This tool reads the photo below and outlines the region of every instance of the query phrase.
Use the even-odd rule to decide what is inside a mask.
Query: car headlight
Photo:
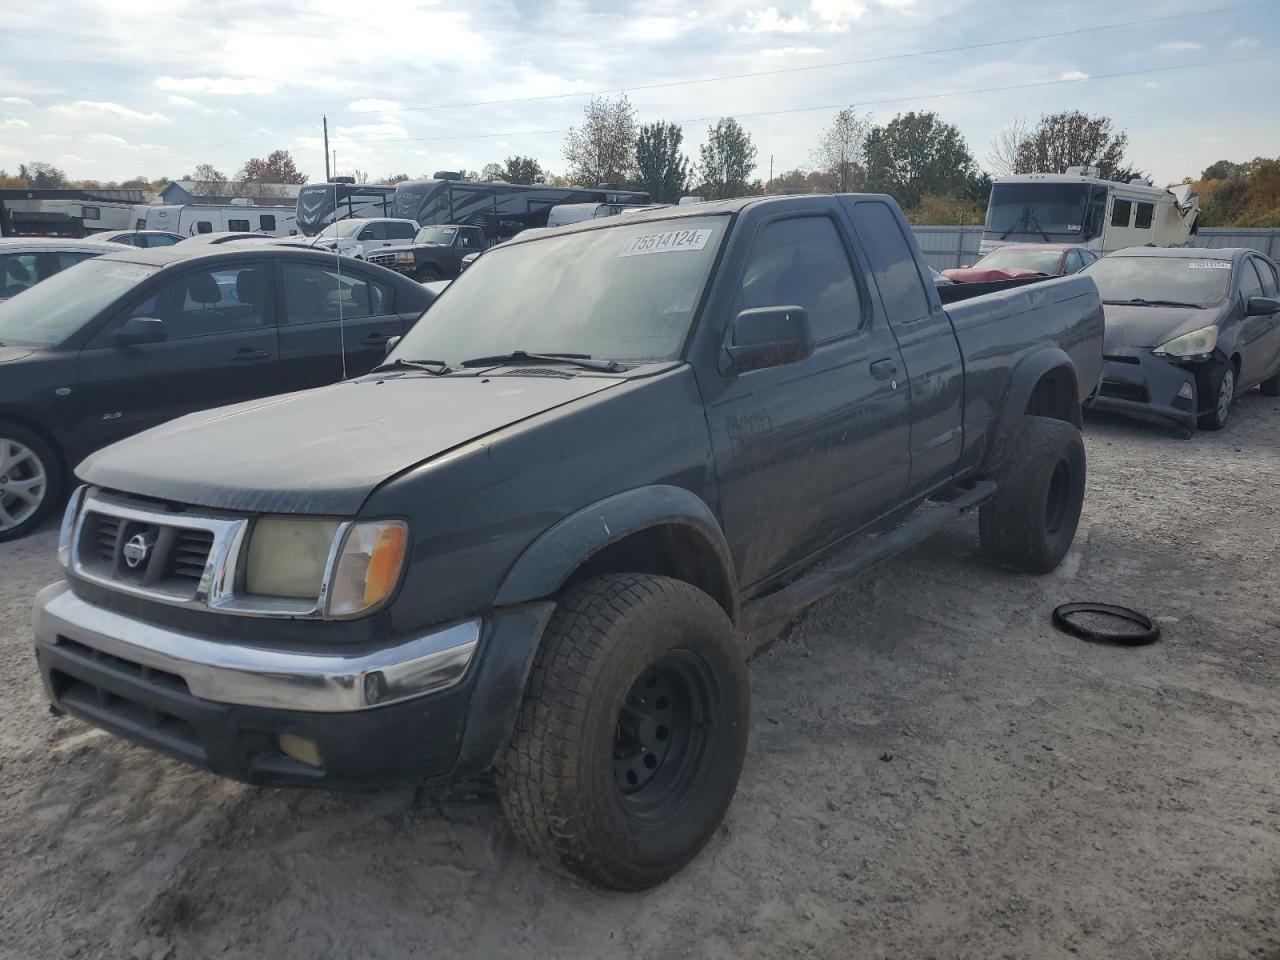
[[[410,253],[397,253],[395,259],[396,263],[401,264],[414,264],[414,256]]]
[[[1207,326],[1175,338],[1155,348],[1152,352],[1157,355],[1183,359],[1207,356],[1213,353],[1217,346],[1219,331],[1216,326]]]
[[[87,490],[87,485],[80,485],[72,494],[67,504],[60,527],[57,551],[57,557],[62,567],[66,568],[70,566],[76,522]]]
[[[252,595],[314,600],[325,617],[346,618],[369,612],[389,599],[398,582],[407,550],[407,526],[401,521],[370,521],[345,524],[335,519],[268,517],[256,521],[248,550],[245,587]]]

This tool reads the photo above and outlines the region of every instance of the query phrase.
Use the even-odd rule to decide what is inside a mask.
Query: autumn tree
[[[629,181],[633,172],[634,146],[636,139],[635,110],[626,96],[622,95],[615,101],[602,97],[593,97],[584,108],[584,117],[582,125],[568,129],[564,148],[564,157],[568,165],[568,175],[570,179],[589,186],[602,183],[621,184]]]
[[[943,121],[933,112],[911,112],[898,115],[884,127],[875,127],[868,133],[866,159],[868,189],[889,193],[905,208],[912,209],[918,206],[925,195],[963,195],[972,191],[979,174],[967,144],[957,127]]]
[[[385,181],[388,184],[396,184],[409,181],[412,178],[406,173],[397,173],[387,177]]]
[[[1030,135],[1030,128],[1025,118],[1019,116],[998,130],[992,139],[987,158],[987,164],[996,176],[1006,176],[1017,173],[1019,153],[1023,143]]]
[[[517,155],[506,158],[504,165],[503,179],[512,184],[530,185],[543,182],[545,174],[538,162],[530,157]]]
[[[237,175],[238,180],[249,183],[291,184],[305,184],[309,177],[298,170],[293,159],[287,150],[279,149],[270,153],[265,159],[253,158],[247,160]]]
[[[689,177],[689,161],[681,151],[683,136],[681,127],[673,123],[660,121],[641,126],[635,142],[635,163],[638,186],[649,193],[650,200],[655,203],[673,203],[686,193]]]
[[[54,189],[64,187],[67,182],[66,174],[60,169],[46,162],[33,162],[19,165],[17,176],[24,181],[26,185],[34,189]]]
[[[833,192],[842,193],[856,191],[865,185],[866,173],[863,163],[866,153],[866,140],[872,128],[870,116],[860,117],[849,107],[838,113],[830,126],[824,130],[817,146],[812,153],[812,159],[819,172],[823,173]]]
[[[197,165],[192,173],[186,175],[181,179],[199,182],[218,183],[224,183],[228,181],[228,177],[213,165],[208,163],[202,163]]]
[[[480,172],[480,179],[487,181],[495,181],[504,179],[505,169],[502,164],[494,163],[487,163],[482,168]]]
[[[713,126],[708,128],[706,141],[701,147],[698,168],[701,193],[709,199],[724,199],[748,194],[752,187],[749,178],[756,165],[757,150],[749,134],[734,117],[723,117]]]
[[[1064,173],[1071,166],[1096,166],[1104,179],[1129,179],[1130,170],[1125,166],[1124,155],[1128,142],[1127,132],[1113,130],[1113,121],[1105,115],[1090,116],[1078,111],[1066,111],[1042,116],[1036,127],[1025,136],[1018,147],[1014,173]]]

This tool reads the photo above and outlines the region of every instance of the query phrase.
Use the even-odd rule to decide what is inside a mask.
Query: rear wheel
[[[1236,377],[1233,365],[1225,363],[1215,365],[1199,378],[1198,386],[1202,391],[1200,395],[1208,398],[1213,406],[1198,416],[1198,425],[1201,429],[1212,430],[1220,430],[1225,426],[1230,415],[1231,406],[1235,399]]]
[[[687,864],[712,836],[733,798],[747,742],[749,699],[746,666],[736,647],[730,620],[710,596],[685,583],[656,576],[616,575],[594,579],[570,590],[560,601],[537,654],[513,737],[497,773],[505,812],[515,834],[548,866],[571,877],[610,889],[639,890],[661,883]]]
[[[0,542],[22,537],[39,525],[54,507],[62,486],[62,468],[56,453],[39,435],[17,424],[0,422]]]
[[[1039,574],[1048,573],[1058,566],[1073,542],[1084,500],[1086,473],[1086,456],[1079,430],[1071,423],[1042,417],[1025,416],[1017,437],[1007,451],[995,476],[998,492],[979,509],[979,532],[984,553],[996,563],[1021,571]]]

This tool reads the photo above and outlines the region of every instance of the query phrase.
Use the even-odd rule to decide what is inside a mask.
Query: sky
[[[641,121],[680,122],[692,156],[716,116],[738,116],[759,149],[758,177],[811,164],[811,151],[836,112],[847,105],[883,124],[900,111],[930,110],[959,127],[983,167],[994,135],[1012,119],[1071,109],[1110,115],[1129,135],[1128,160],[1160,183],[1178,182],[1216,160],[1279,156],[1280,1],[1030,2],[1003,0],[623,0],[492,0],[358,3],[347,0],[60,0],[46,4],[0,0],[0,169],[35,160],[53,163],[75,178],[179,177],[206,161],[232,175],[245,159],[285,147],[312,180],[324,180],[320,116],[327,113],[338,173],[429,175],[436,170],[476,169],[514,154],[534,156],[547,170],[564,173],[563,131],[577,123],[591,92],[627,92]]]

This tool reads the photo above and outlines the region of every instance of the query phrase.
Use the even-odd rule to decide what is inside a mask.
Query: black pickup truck
[[[368,261],[408,275],[422,283],[455,279],[461,271],[463,258],[470,254],[482,252],[489,245],[483,230],[478,226],[430,225],[421,228],[410,245],[399,246],[368,255]]]
[[[1073,276],[942,306],[901,213],[887,196],[842,195],[746,199],[651,211],[513,239],[482,258],[445,292],[378,371],[354,381],[189,416],[95,453],[82,463],[58,542],[66,577],[36,597],[37,660],[55,709],[228,777],[271,786],[363,787],[495,772],[513,831],[551,867],[610,889],[644,889],[674,874],[707,842],[730,804],[743,762],[750,712],[742,635],[785,619],[859,572],[977,507],[983,550],[995,563],[1037,574],[1054,569],[1073,541],[1086,485],[1080,409],[1101,376],[1102,310],[1093,281]]]

